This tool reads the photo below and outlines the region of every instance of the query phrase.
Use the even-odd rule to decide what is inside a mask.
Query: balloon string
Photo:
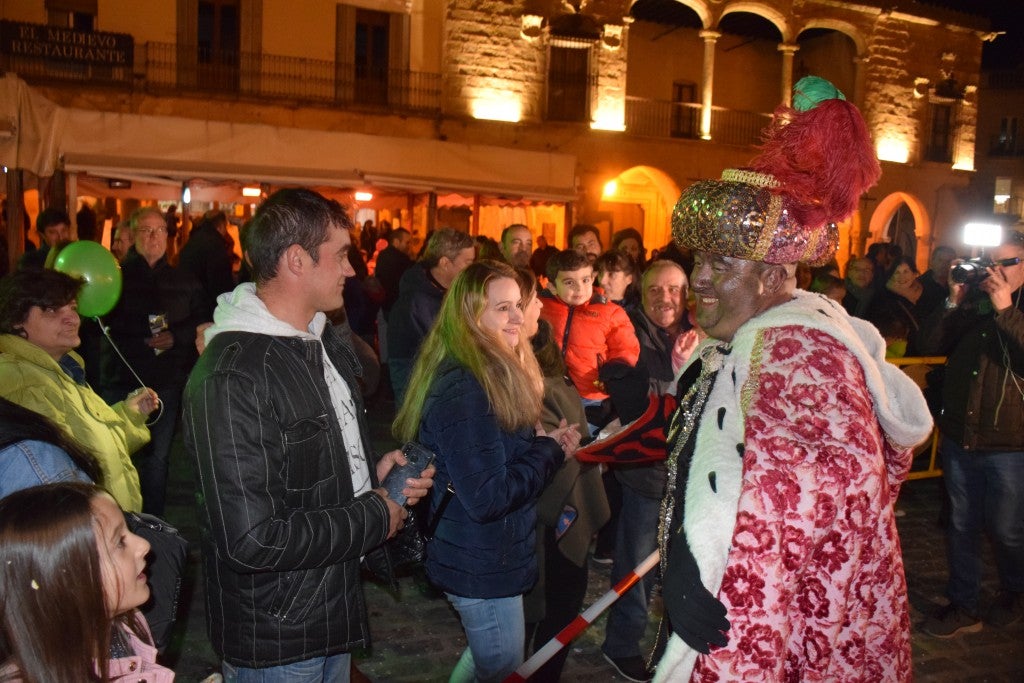
[[[140,376],[136,372],[114,341],[109,331],[109,327],[104,324],[100,316],[93,316],[93,320],[97,322],[103,334],[111,346],[137,381],[143,390],[147,388]],[[163,401],[158,398],[158,411],[156,417],[151,421],[146,421],[146,426],[149,427],[156,424],[162,417],[164,408]]]

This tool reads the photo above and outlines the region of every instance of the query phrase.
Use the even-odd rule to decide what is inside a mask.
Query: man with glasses
[[[138,210],[129,220],[134,242],[122,261],[123,285],[121,299],[104,320],[117,347],[124,356],[124,361],[107,338],[102,339],[100,392],[109,402],[118,399],[139,386],[132,372],[132,367],[148,386],[155,388],[162,401],[162,411],[152,417],[151,442],[135,456],[143,497],[143,511],[161,516],[164,511],[169,452],[176,426],[184,384],[195,360],[196,325],[204,319],[201,292],[198,281],[186,272],[170,265],[166,258],[168,234],[164,215],[154,206]]]
[[[941,446],[942,466],[951,509],[947,531],[947,556],[949,565],[948,604],[924,623],[923,631],[940,639],[982,629],[983,623],[1002,628],[1019,621],[1024,613],[1024,294],[1024,264],[991,266],[982,280],[969,285],[949,280],[949,295],[942,307],[922,324],[919,342],[924,355],[948,355],[942,390],[942,410],[936,419],[943,435]],[[985,613],[980,609],[981,559],[981,537],[984,530],[992,538],[1001,589]],[[1012,230],[988,256],[994,261],[1016,257],[1024,260],[1024,233]]]

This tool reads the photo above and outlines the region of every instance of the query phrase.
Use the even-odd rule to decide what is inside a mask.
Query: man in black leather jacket
[[[345,278],[354,274],[349,261],[351,219],[338,204],[308,190],[288,189],[274,194],[257,210],[246,236],[245,250],[255,282],[241,285],[217,307],[214,326],[206,331],[206,348],[190,377],[185,394],[185,443],[196,463],[210,638],[229,680],[295,680],[302,673],[318,681],[348,681],[351,649],[368,645],[367,615],[359,579],[359,559],[384,560],[381,544],[398,531],[407,514],[378,484],[396,463],[406,462],[399,450],[374,460],[356,378],[361,369],[348,339],[327,322],[323,312],[341,307]],[[413,503],[427,492],[432,470],[417,479],[408,479],[405,492]]]

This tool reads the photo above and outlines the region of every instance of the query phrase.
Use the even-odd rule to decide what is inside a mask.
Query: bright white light
[[[183,191],[182,196],[182,202],[185,204],[189,204],[191,201],[191,193],[190,188],[186,186]]]
[[[373,194],[369,192],[363,191],[357,191],[354,196],[356,201],[363,202],[367,202],[373,200]]]
[[[994,195],[994,202],[1001,204],[1007,202],[1010,198],[1010,194],[998,194]]]
[[[474,99],[471,106],[472,116],[477,119],[492,120],[510,122],[518,122],[521,118],[521,105],[518,98],[507,93],[496,92]]]
[[[905,141],[892,138],[884,138],[877,143],[877,155],[880,160],[901,163],[907,163],[909,156],[909,152],[908,147]]]
[[[965,244],[972,246],[987,247],[995,247],[1000,245],[1002,241],[1002,226],[998,224],[974,222],[964,225],[963,240]]]
[[[603,197],[612,197],[617,193],[618,189],[618,183],[616,179],[613,179],[606,182],[603,188]]]
[[[242,195],[246,197],[261,197],[261,188],[257,186],[247,186],[242,188]]]

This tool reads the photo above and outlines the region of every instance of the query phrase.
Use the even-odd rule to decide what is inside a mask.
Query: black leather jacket
[[[332,655],[369,644],[366,610],[359,578],[360,556],[380,553],[389,528],[386,501],[372,492],[354,498],[352,480],[340,428],[324,378],[322,350],[316,341],[227,330],[214,337],[192,372],[185,391],[184,408],[185,443],[196,464],[206,590],[208,629],[215,652],[234,666],[261,668]],[[369,457],[371,485],[378,485],[356,377],[358,363],[349,344],[329,324],[321,336],[330,358],[353,394],[365,452]]]

